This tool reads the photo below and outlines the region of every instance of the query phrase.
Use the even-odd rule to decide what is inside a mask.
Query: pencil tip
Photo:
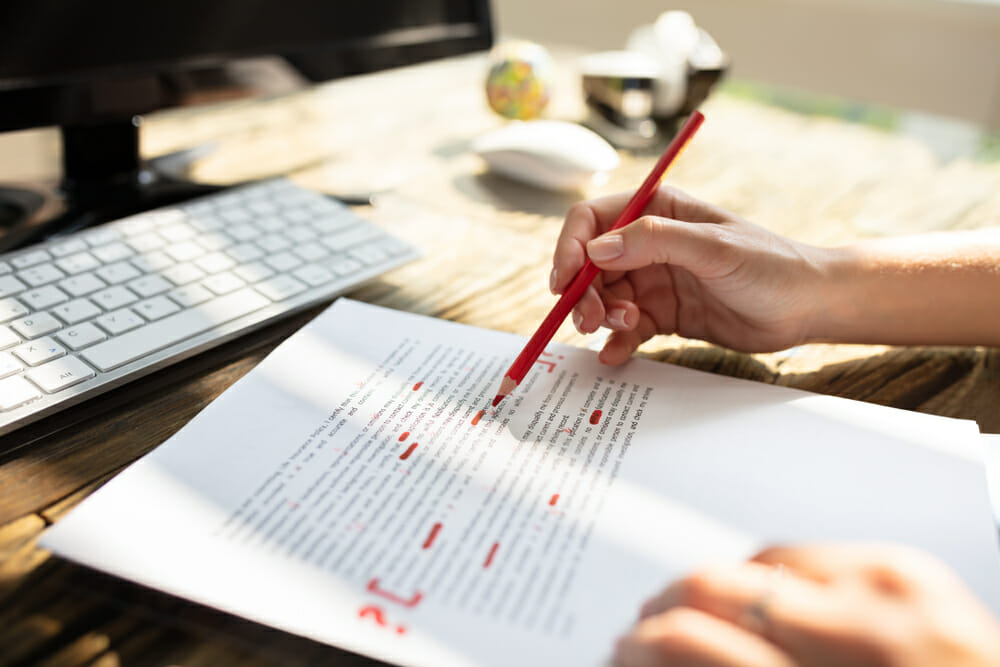
[[[508,375],[505,375],[502,381],[497,395],[493,400],[492,407],[495,407],[518,386],[518,382]]]

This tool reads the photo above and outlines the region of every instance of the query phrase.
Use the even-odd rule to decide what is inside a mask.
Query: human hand
[[[620,667],[887,667],[995,667],[1000,664],[1000,625],[946,566],[924,553],[904,547],[885,545],[819,545],[794,548],[772,548],[737,566],[703,570],[673,584],[643,606],[639,623],[615,646],[615,662]]]
[[[606,233],[630,197],[627,193],[579,203],[569,210],[554,254],[551,290],[560,295],[589,257],[602,271],[574,309],[573,322],[582,333],[591,333],[603,325],[613,330],[599,357],[604,364],[620,364],[627,360],[640,344],[657,334],[678,334],[749,352],[779,350],[804,342],[815,307],[817,289],[823,284],[822,250],[786,239],[726,211],[666,186],[658,191],[642,217],[619,230]]]

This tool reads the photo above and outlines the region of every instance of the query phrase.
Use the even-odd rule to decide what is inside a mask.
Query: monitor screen
[[[376,70],[490,47],[492,36],[487,0],[370,0],[363,2],[334,2],[327,0],[173,0],[150,2],[123,0],[7,0],[0,4],[0,130],[94,122],[132,111],[139,114],[173,102],[164,92],[155,97],[150,87],[136,84],[152,77],[223,65],[237,58],[265,55],[283,55],[313,81]],[[100,86],[116,92],[115,99],[99,99],[94,91]],[[132,91],[121,90],[135,83]]]
[[[6,0],[0,4],[0,132],[46,126],[59,126],[63,147],[61,195],[67,205],[57,221],[33,220],[24,192],[0,187],[0,252],[70,228],[93,224],[204,193],[202,189],[179,187],[149,173],[139,158],[139,116],[213,96],[185,94],[178,82],[215,81],[210,73],[262,56],[277,58],[308,83],[488,49],[494,41],[488,0],[173,0]]]

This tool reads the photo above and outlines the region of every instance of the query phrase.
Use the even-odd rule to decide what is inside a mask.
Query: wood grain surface
[[[302,185],[333,193],[375,192],[375,205],[356,210],[424,249],[424,257],[349,294],[354,299],[493,329],[530,334],[554,301],[546,289],[552,248],[565,211],[575,199],[635,188],[657,155],[627,153],[608,185],[575,195],[558,195],[528,188],[489,174],[469,147],[474,138],[504,121],[487,109],[482,85],[487,61],[477,55],[347,80],[278,98],[177,111],[151,117],[144,128],[144,151],[153,156],[214,141],[214,150],[193,165],[194,177],[219,184],[284,173]],[[45,528],[128,464],[157,446],[263,358],[276,344],[319,312],[317,308],[157,375],[20,435],[25,445],[0,458],[0,665],[362,665],[372,661],[111,579],[53,557],[36,544]],[[704,105],[707,123],[668,177],[669,182],[786,235],[826,246],[865,237],[995,225],[1000,219],[1000,165],[959,160],[940,165],[923,145],[885,132],[832,119],[808,117],[717,94]],[[650,342],[639,353],[650,358],[717,373],[923,412],[976,420],[984,432],[1000,433],[1000,349],[811,345],[775,354],[747,355],[672,336]],[[560,59],[560,81],[548,116],[573,120],[583,115],[572,57]],[[555,338],[581,346],[595,346],[600,338],[576,334],[567,324]]]

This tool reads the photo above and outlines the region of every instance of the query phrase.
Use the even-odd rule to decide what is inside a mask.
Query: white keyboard
[[[327,300],[418,256],[417,248],[389,234],[329,198],[280,179],[235,188],[175,206],[153,210],[16,251],[0,255],[0,435],[312,305]]]

